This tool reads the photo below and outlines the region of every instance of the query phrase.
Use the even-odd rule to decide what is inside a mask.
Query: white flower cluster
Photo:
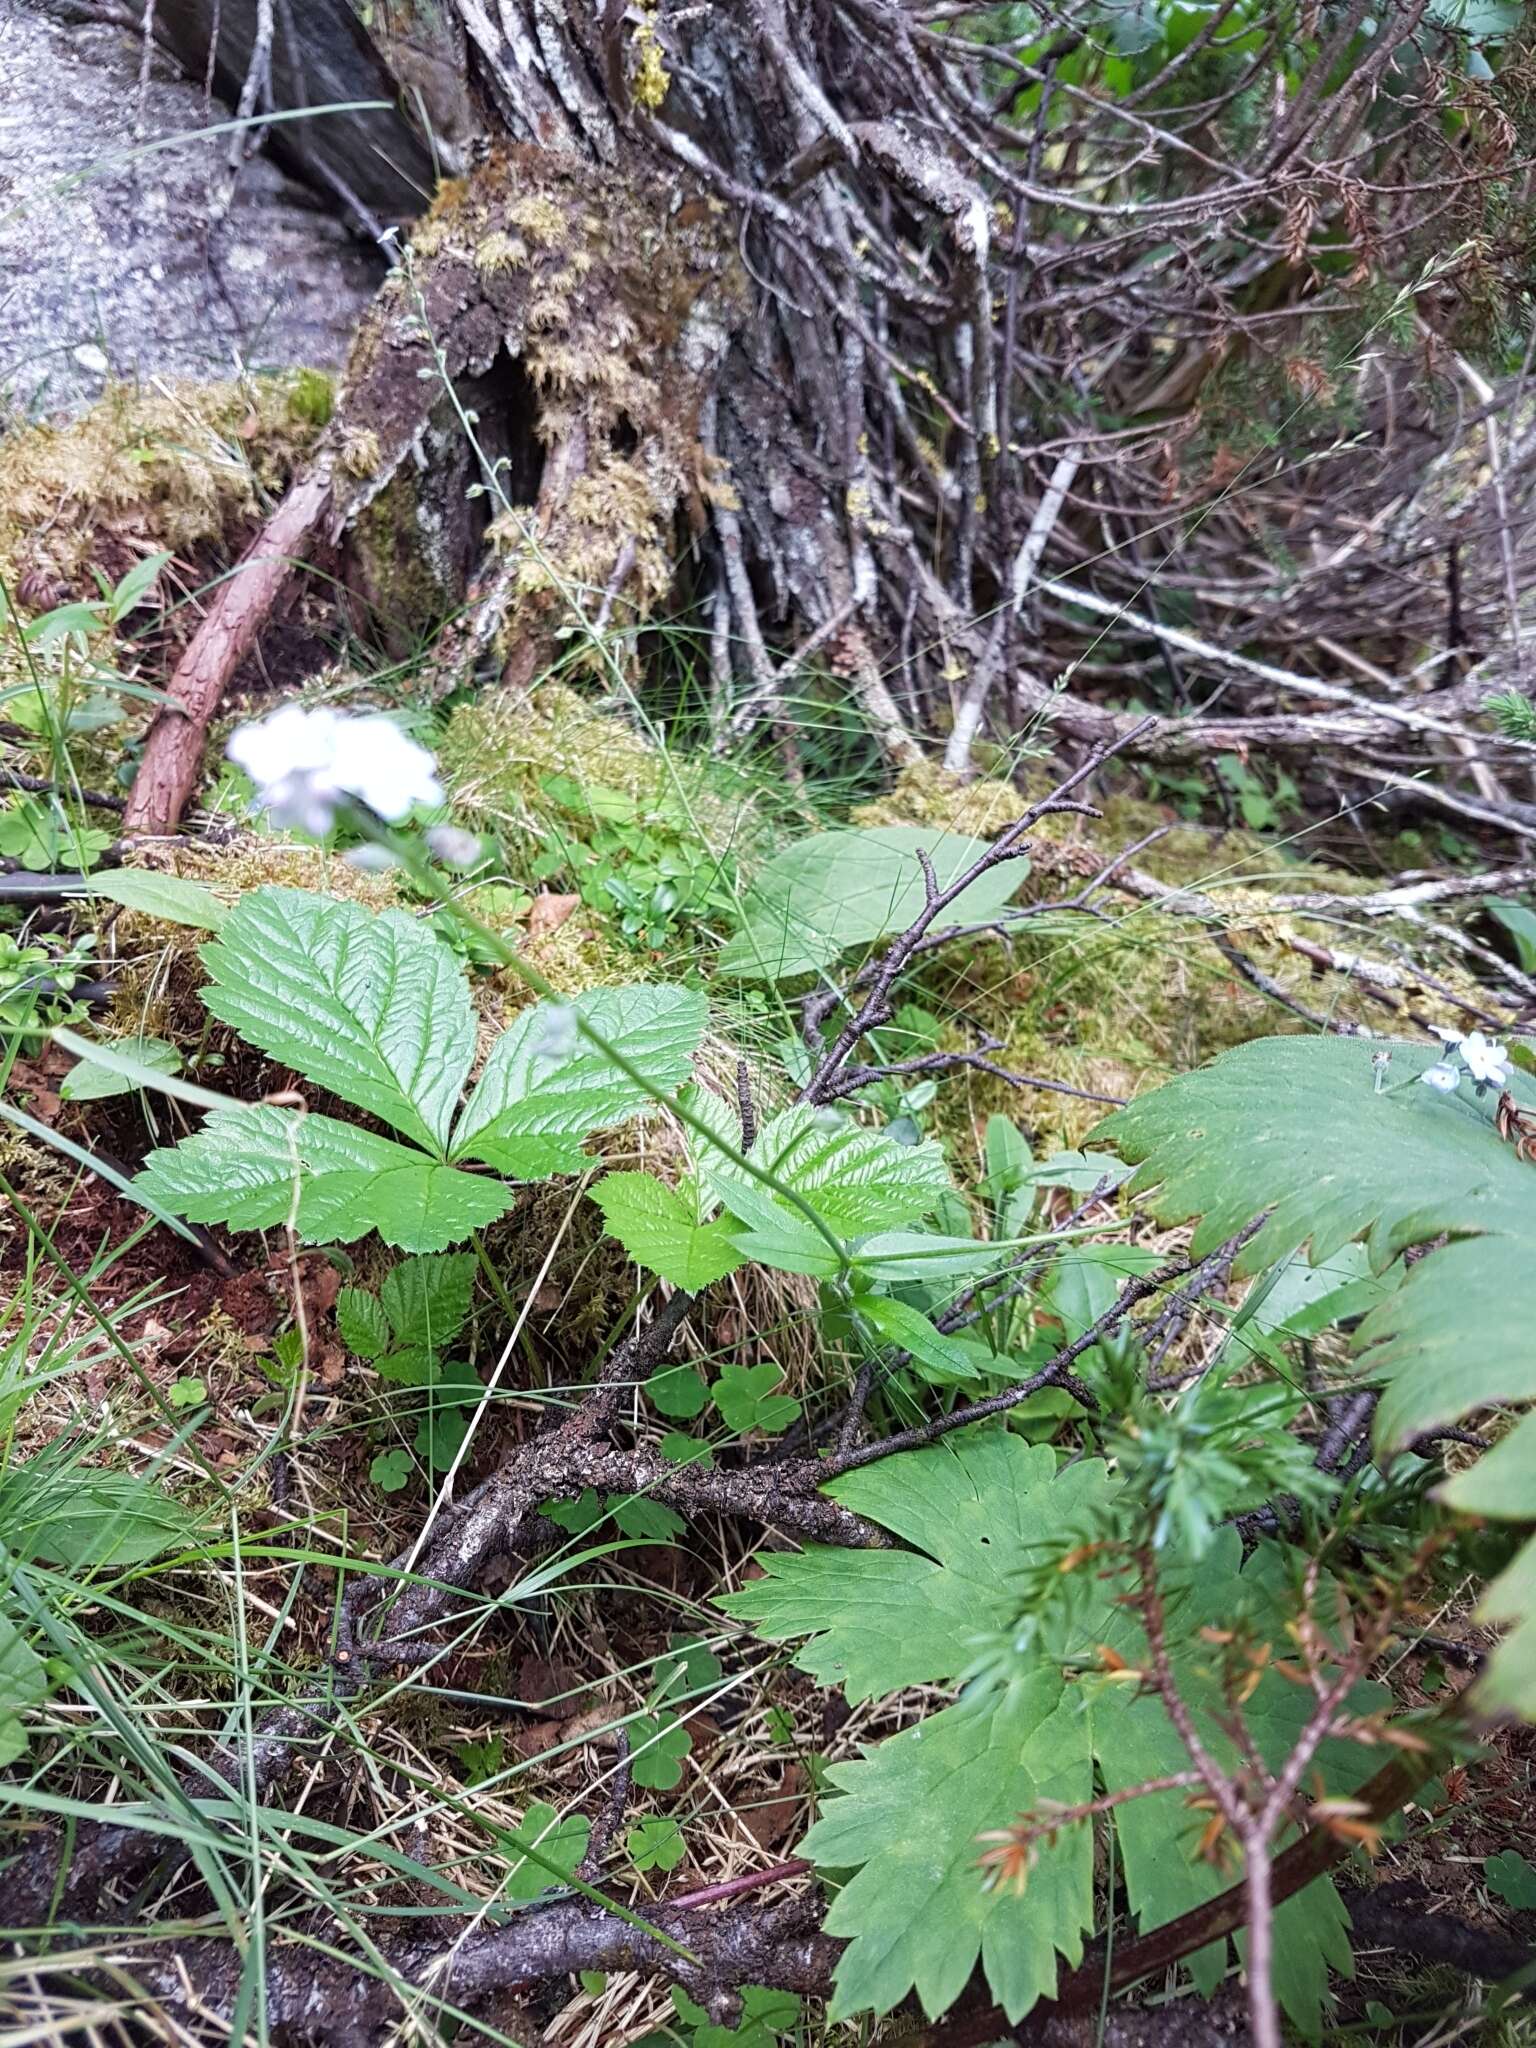
[[[349,800],[360,803],[386,821],[398,824],[418,805],[440,806],[445,798],[431,754],[408,738],[394,721],[381,713],[348,714],[326,707],[310,709],[288,704],[264,719],[238,728],[229,740],[227,755],[255,783],[257,807],[267,810],[274,826],[322,836],[333,826],[338,805]]]
[[[1512,1069],[1505,1046],[1477,1031],[1465,1035],[1440,1027],[1434,1027],[1447,1048],[1442,1059],[1421,1073],[1420,1080],[1441,1092],[1450,1093],[1457,1089],[1464,1075],[1472,1080],[1479,1096],[1492,1086],[1505,1086]]]

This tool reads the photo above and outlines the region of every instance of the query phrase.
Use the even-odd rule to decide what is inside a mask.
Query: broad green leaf
[[[763,1228],[737,1231],[734,1242],[744,1258],[782,1271],[827,1279],[835,1278],[843,1269],[843,1261],[834,1247],[813,1225],[783,1205],[775,1205],[782,1213],[768,1216]]]
[[[577,1813],[562,1818],[549,1802],[538,1801],[528,1807],[519,1828],[500,1837],[501,1848],[513,1860],[499,1895],[509,1903],[526,1904],[553,1886],[569,1883],[585,1855],[590,1837],[590,1821]]]
[[[1485,1406],[1536,1401],[1536,1258],[1536,1170],[1497,1134],[1492,1095],[1480,1100],[1467,1082],[1451,1096],[1422,1085],[1417,1077],[1440,1056],[1437,1048],[1414,1043],[1289,1037],[1254,1041],[1142,1098],[1109,1118],[1097,1131],[1140,1166],[1132,1184],[1163,1223],[1200,1217],[1193,1250],[1204,1253],[1267,1209],[1269,1219],[1241,1256],[1240,1271],[1258,1272],[1306,1244],[1316,1265],[1363,1238],[1373,1272],[1383,1274],[1406,1248],[1448,1240],[1413,1263],[1402,1283],[1371,1309],[1353,1339],[1367,1374],[1383,1383],[1375,1434],[1384,1454]],[[1464,1470],[1453,1483],[1454,1504],[1468,1513],[1508,1514],[1524,1486],[1525,1515],[1536,1519],[1536,1434],[1518,1431],[1500,1463],[1489,1458]],[[1536,1715],[1536,1606],[1512,1612],[1507,1604],[1519,1574],[1506,1586],[1499,1618],[1516,1629],[1493,1657],[1481,1698]],[[1536,1112],[1536,1082],[1516,1071],[1507,1087],[1518,1108]],[[1389,1052],[1388,1085],[1378,1093],[1372,1055]]]
[[[77,1570],[115,1568],[138,1564],[187,1545],[197,1532],[197,1519],[152,1481],[128,1473],[52,1460],[45,1454],[11,1470],[0,1483],[0,1526],[6,1547],[20,1555]]]
[[[686,1843],[676,1821],[667,1816],[647,1816],[628,1828],[625,1837],[625,1851],[636,1869],[642,1872],[655,1869],[666,1872],[678,1867],[686,1854]]]
[[[25,1710],[41,1703],[47,1697],[48,1681],[45,1663],[6,1615],[0,1612],[0,1768],[15,1762],[26,1752],[27,1740],[23,1716]]]
[[[894,826],[820,833],[791,845],[770,859],[754,878],[743,905],[743,930],[720,951],[718,971],[742,979],[778,979],[815,971],[851,947],[865,945],[910,926],[924,904],[924,877],[916,855],[919,848],[929,854],[940,887],[947,887],[985,851],[987,842],[928,828]],[[945,926],[975,924],[995,915],[1010,899],[1028,873],[1026,860],[1005,862],[968,887],[942,919]]]
[[[58,1089],[61,1099],[71,1101],[106,1099],[135,1092],[135,1083],[121,1072],[83,1057],[64,1077]],[[181,1070],[181,1055],[174,1046],[161,1039],[129,1037],[119,1041],[114,1049],[127,1051],[138,1062],[158,1073],[173,1075]]]
[[[1070,1535],[1089,1536],[1108,1504],[1109,1486],[1103,1462],[1085,1459],[1057,1474],[1055,1453],[1001,1429],[964,1430],[933,1449],[888,1458],[833,1482],[825,1490],[844,1507],[900,1537],[910,1548],[854,1552],[825,1548],[759,1554],[764,1576],[720,1602],[730,1614],[753,1621],[771,1642],[810,1637],[794,1661],[824,1686],[841,1686],[853,1704],[892,1690],[957,1678],[971,1662],[978,1637],[1005,1624],[1017,1608],[1017,1574],[1030,1563],[1039,1564]]]
[[[468,1318],[477,1263],[473,1252],[406,1259],[394,1267],[386,1277],[380,1291],[380,1303],[400,1346],[440,1351],[452,1343]]]
[[[680,1365],[661,1369],[646,1381],[644,1391],[661,1414],[674,1419],[691,1419],[701,1413],[708,1400],[708,1392],[703,1378],[692,1366]]]
[[[426,927],[397,910],[373,914],[358,906],[297,889],[265,886],[245,896],[201,955],[213,983],[204,993],[205,1007],[252,1043],[317,1086],[386,1121],[433,1152],[441,1153],[475,1052],[475,1023],[464,974],[456,958]]]
[[[607,1231],[638,1264],[691,1294],[732,1272],[744,1262],[732,1238],[734,1226],[729,1218],[699,1221],[696,1202],[648,1173],[627,1172],[608,1175],[592,1189],[592,1197],[602,1211]]]
[[[515,1179],[538,1179],[554,1173],[579,1172],[588,1162],[581,1144],[594,1131],[622,1122],[685,1081],[705,1026],[707,1009],[703,995],[670,986],[639,985],[596,991],[569,1004],[538,1003],[520,1015],[497,1043],[453,1134],[452,1156],[482,1160]],[[643,1077],[637,1082],[577,1031],[569,1013],[578,1013]]]
[[[190,1221],[269,1230],[292,1222],[300,1237],[311,1243],[352,1242],[376,1228],[386,1243],[408,1251],[438,1251],[497,1219],[513,1202],[510,1188],[436,1163],[420,1152],[333,1119],[256,1104],[212,1112],[200,1131],[173,1148],[151,1151],[132,1189]]]
[[[753,1367],[726,1364],[711,1389],[715,1405],[727,1427],[740,1434],[756,1429],[771,1433],[786,1429],[801,1413],[800,1401],[773,1391],[783,1379],[782,1369],[770,1360]]]
[[[822,1868],[857,1870],[832,1901],[826,1930],[850,1942],[836,1968],[831,2017],[893,2010],[913,1989],[930,2019],[944,2011],[964,1989],[980,1955],[994,1996],[1013,2022],[1055,1990],[1058,1954],[1076,1965],[1093,1912],[1093,1840],[1086,1829],[1067,1829],[1039,1854],[1022,1897],[1008,1887],[984,1888],[978,1866],[982,1835],[1050,1799],[1067,1805],[1090,1798],[1092,1774],[1084,1721],[1056,1673],[1040,1671],[1017,1683],[993,1706],[952,1705],[865,1752],[861,1762],[835,1765],[826,1775],[844,1796],[829,1800],[801,1847]]]
[[[1529,907],[1506,899],[1491,897],[1484,899],[1486,909],[1508,933],[1515,947],[1518,966],[1527,974],[1536,971],[1536,912]]]
[[[218,932],[231,914],[210,890],[189,880],[142,869],[124,868],[97,873],[91,877],[90,893],[162,922]]]
[[[975,1835],[998,1828],[1040,1799],[1086,1795],[1012,1784],[1010,1757],[1037,1755],[1049,1769],[1095,1760],[1109,1791],[1188,1768],[1181,1740],[1156,1697],[1097,1675],[1102,1647],[1139,1669],[1148,1654],[1138,1618],[1090,1568],[1071,1576],[1027,1639],[1018,1632],[1024,1589],[1043,1565],[1105,1528],[1114,1493],[1104,1465],[1087,1459],[1057,1468],[1054,1452],[986,1426],[845,1476],[826,1492],[911,1548],[763,1553],[764,1576],[720,1603],[772,1642],[807,1638],[794,1660],[824,1686],[841,1685],[852,1703],[909,1687],[953,1683],[976,1668],[978,1645],[1010,1640],[1018,1674],[1001,1693],[981,1694],[888,1738],[862,1765],[830,1773],[851,1799],[830,1804],[807,1840],[807,1853],[831,1871],[857,1858],[890,1883],[858,1880],[839,1896],[837,1929],[854,1942],[839,1974],[838,2011],[886,2010],[913,1983],[930,2011],[957,1991],[935,1923],[962,1947],[993,1908],[977,1881]],[[1177,1622],[1172,1653],[1182,1692],[1208,1747],[1229,1767],[1235,1762],[1221,1677],[1198,1629],[1243,1618],[1264,1640],[1286,1643],[1283,1577],[1266,1554],[1243,1568],[1238,1534],[1227,1528],[1196,1567],[1166,1557],[1161,1579],[1166,1610]],[[1128,1801],[1114,1816],[1130,1904],[1145,1929],[1160,1925],[1224,1888],[1229,1879],[1198,1856],[1199,1820],[1180,1791]],[[1031,1873],[1018,1909],[983,1956],[994,1993],[1013,2014],[1050,1987],[1041,1940],[1074,1956],[1077,1938]],[[1255,1745],[1274,1766],[1290,1752],[1313,1704],[1311,1693],[1268,1671],[1243,1710]],[[1283,1950],[1276,1974],[1297,2024],[1315,2027],[1323,1974],[1315,1956]],[[1318,1752],[1330,1791],[1347,1792],[1371,1771],[1373,1752],[1333,1742]],[[1006,1720],[1019,1687],[1030,1687],[1036,1716],[1054,1715],[1050,1744],[1011,1728]],[[1290,1917],[1297,1947],[1323,1939],[1337,1912],[1326,1899]],[[932,1887],[904,1875],[905,1861],[931,1843],[944,1880]],[[1358,1687],[1349,1704],[1363,1714],[1384,1704],[1383,1688]],[[983,1811],[974,1760],[994,1775],[993,1803]],[[1076,1856],[1092,1853],[1086,1830],[1067,1830]],[[930,1787],[923,1775],[935,1754],[943,1761]]]
[[[851,1236],[913,1221],[930,1213],[951,1186],[942,1151],[933,1141],[910,1146],[897,1143],[886,1134],[861,1127],[843,1112],[801,1105],[773,1117],[762,1130],[750,1156],[754,1164],[798,1195],[840,1236]],[[767,1187],[700,1141],[701,1150],[709,1154],[700,1171],[708,1192],[748,1226],[760,1230],[774,1227],[786,1215],[798,1214]]]
[[[879,1233],[864,1240],[857,1248],[855,1261],[858,1274],[864,1280],[890,1284],[927,1283],[972,1277],[989,1270],[999,1264],[999,1249],[990,1243],[934,1232],[896,1230]]]

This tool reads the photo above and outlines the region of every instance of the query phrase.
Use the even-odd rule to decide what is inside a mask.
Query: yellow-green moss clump
[[[42,611],[70,596],[96,596],[89,565],[102,561],[119,575],[140,555],[165,548],[178,553],[232,538],[284,485],[323,424],[319,387],[330,388],[318,372],[302,371],[212,384],[171,383],[163,391],[111,386],[97,403],[73,420],[20,427],[0,441],[0,566],[24,611]]]
[[[1208,895],[1221,912],[1221,925],[1107,888],[1098,897],[1101,918],[1053,912],[1021,927],[1007,946],[988,941],[939,953],[925,975],[927,1005],[950,1022],[943,1043],[950,1049],[973,1048],[984,1033],[1002,1042],[993,1059],[1004,1068],[1108,1096],[1129,1097],[1254,1036],[1312,1028],[1245,980],[1214,942],[1225,933],[1256,967],[1312,1013],[1392,1031],[1394,1010],[1368,998],[1359,980],[1298,957],[1292,939],[1337,946],[1338,932],[1274,909],[1272,894],[1317,888],[1344,895],[1371,885],[1320,865],[1286,862],[1259,836],[1172,822],[1164,808],[1127,792],[1102,799],[1103,819],[1050,818],[1032,835],[1071,850],[1083,877],[1156,827],[1164,835],[1137,857],[1137,868],[1168,886]],[[1001,780],[960,784],[933,763],[907,771],[888,794],[852,814],[856,825],[916,823],[993,838],[1050,787],[1045,779],[1024,793]],[[1044,1143],[1076,1144],[1107,1110],[1104,1105],[1017,1087],[974,1071],[946,1081],[933,1112],[962,1162],[976,1153],[976,1135],[988,1114],[1014,1115]],[[1072,871],[1042,861],[1020,891],[1020,902],[1052,900],[1075,893]],[[1415,1011],[1433,1020],[1465,1022],[1454,1002],[1427,990],[1415,993]],[[1453,970],[1443,970],[1444,987],[1475,1001],[1475,986]]]

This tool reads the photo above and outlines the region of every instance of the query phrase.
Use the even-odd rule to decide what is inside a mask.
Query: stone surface
[[[140,92],[141,41],[123,28],[62,24],[14,0],[0,0],[0,423],[90,401],[109,375],[132,379],[161,374],[228,377],[236,367],[336,366],[384,268],[380,257],[263,157],[243,165],[226,218],[215,222],[210,201],[224,183],[229,137],[205,133],[228,114],[156,55],[145,92]]]

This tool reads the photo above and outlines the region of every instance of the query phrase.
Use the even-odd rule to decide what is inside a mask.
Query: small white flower
[[[1479,1089],[1492,1085],[1503,1086],[1509,1078],[1511,1066],[1504,1044],[1489,1039],[1479,1030],[1462,1039],[1458,1049],[1469,1073]]]
[[[1420,1077],[1421,1081],[1442,1092],[1448,1093],[1457,1090],[1462,1075],[1458,1069],[1444,1062],[1440,1062],[1424,1070]]]
[[[349,715],[324,707],[309,710],[289,704],[263,720],[238,728],[230,739],[227,754],[256,784],[257,803],[279,828],[300,829],[318,838],[331,828],[339,802],[353,798],[390,823],[402,821],[417,804],[438,805],[445,800],[432,757],[384,714]]]
[[[469,868],[477,862],[482,852],[482,842],[479,836],[451,824],[443,824],[429,828],[426,834],[427,844],[434,857],[449,867],[460,870]]]

